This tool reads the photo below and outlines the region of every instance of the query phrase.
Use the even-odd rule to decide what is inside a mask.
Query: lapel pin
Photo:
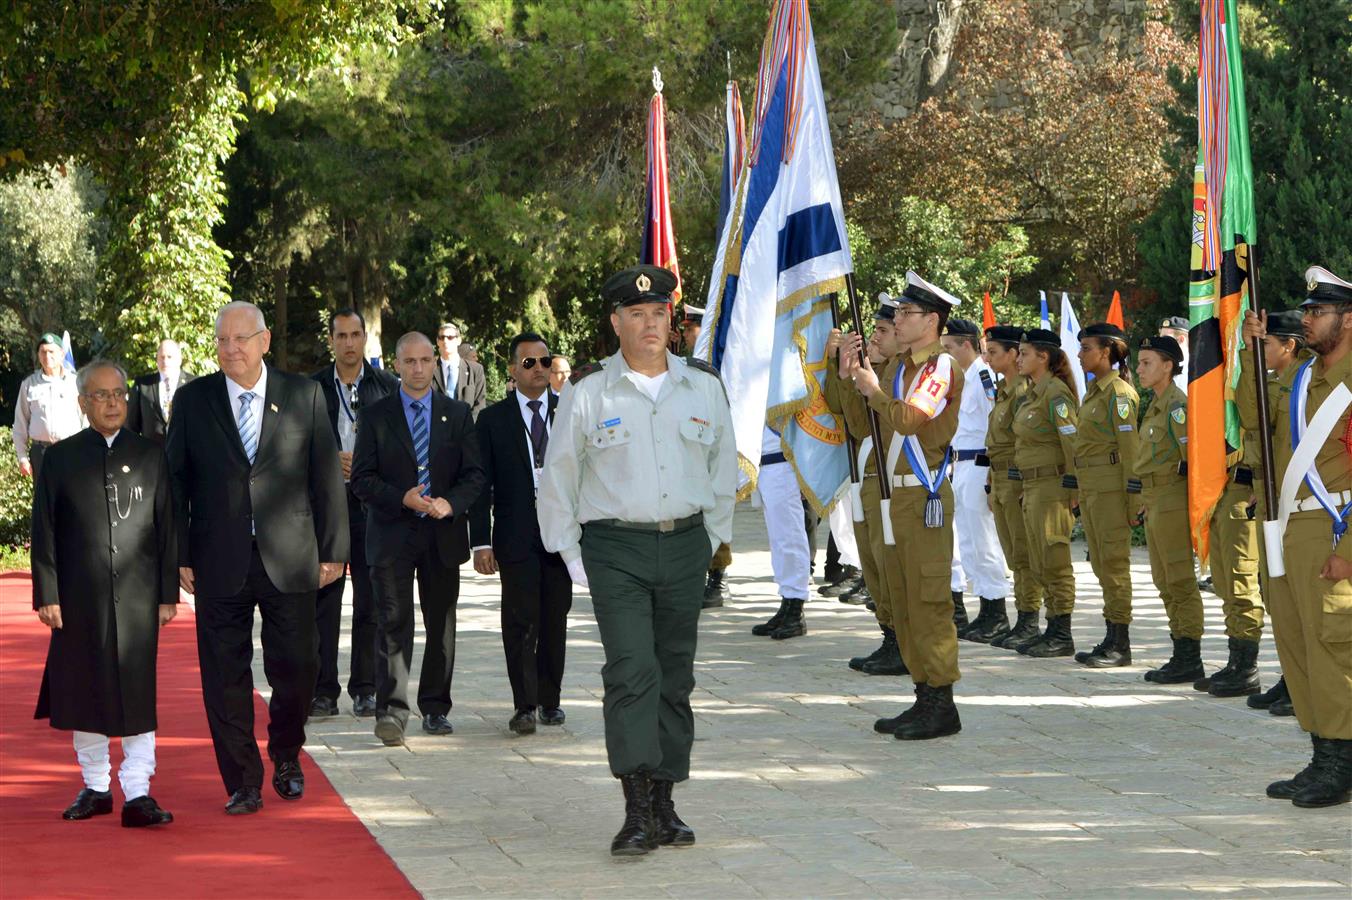
[[[130,471],[130,467],[126,465],[122,465],[121,469],[123,473],[129,473]]]
[[[441,421],[445,422],[447,421],[447,417],[443,415],[441,418]]]
[[[275,404],[269,404],[270,410],[275,413],[279,412],[278,406],[274,403]]]

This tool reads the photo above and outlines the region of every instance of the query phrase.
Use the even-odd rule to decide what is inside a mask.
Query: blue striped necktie
[[[428,462],[429,444],[428,424],[423,414],[424,406],[421,402],[415,400],[410,403],[410,408],[414,411],[412,434],[418,469],[418,481],[421,489],[420,495],[426,498],[430,493],[430,471]]]
[[[251,465],[255,462],[258,445],[258,425],[253,414],[252,405],[255,396],[254,392],[242,392],[239,397],[240,409],[237,423],[240,436],[247,457]]]

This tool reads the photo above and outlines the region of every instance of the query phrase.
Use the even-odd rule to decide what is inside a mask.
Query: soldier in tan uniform
[[[1018,351],[1023,329],[1015,326],[995,326],[986,330],[985,360],[1000,377],[987,435],[988,492],[1000,542],[1013,576],[1016,613],[1016,624],[1011,628],[1006,614],[995,619],[990,629],[982,632],[968,631],[964,638],[998,647],[1025,642],[1038,636],[1038,613],[1042,606],[1043,591],[1032,570],[1022,509],[1022,481],[1010,477],[1011,470],[1017,472],[1014,462],[1015,440],[1013,423],[1028,394],[1029,381],[1018,372]]]
[[[1079,359],[1085,375],[1092,375],[1078,416],[1074,465],[1082,521],[1092,567],[1104,594],[1105,639],[1091,651],[1075,654],[1076,661],[1093,669],[1131,665],[1129,626],[1132,619],[1132,591],[1130,567],[1131,528],[1135,519],[1134,499],[1128,495],[1141,489],[1133,471],[1137,453],[1137,417],[1139,397],[1130,381],[1129,354],[1125,333],[1116,325],[1098,322],[1079,331]]]
[[[1203,630],[1203,606],[1194,571],[1188,508],[1188,485],[1186,476],[1187,398],[1173,380],[1182,364],[1183,354],[1178,342],[1172,337],[1158,336],[1141,340],[1137,371],[1140,386],[1155,392],[1141,420],[1136,472],[1143,486],[1146,534],[1153,581],[1161,596],[1168,617],[1173,648],[1172,658],[1161,667],[1147,672],[1144,677],[1148,681],[1171,684],[1195,681],[1204,674],[1200,654],[1200,640]]]
[[[959,678],[957,640],[950,587],[953,540],[953,494],[947,478],[964,377],[959,365],[943,351],[939,337],[958,299],[909,272],[895,320],[899,340],[909,346],[901,367],[883,385],[869,362],[860,360],[861,338],[850,335],[841,354],[842,374],[850,377],[871,408],[897,432],[889,446],[888,461],[894,460],[890,514],[902,582],[891,587],[892,616],[916,690],[917,702],[895,718],[880,720],[874,728],[883,732],[890,723],[897,740],[931,739],[957,733],[962,728],[951,687]]]
[[[1070,656],[1075,652],[1070,622],[1075,600],[1075,582],[1069,547],[1073,526],[1074,442],[1077,432],[1078,403],[1068,361],[1054,332],[1042,329],[1026,330],[1020,342],[1019,370],[1030,382],[1028,397],[1014,420],[1015,448],[1014,464],[1023,487],[1023,513],[1033,573],[1047,594],[1046,631],[1017,645],[1007,640],[1004,645],[1033,657]]]
[[[1352,504],[1352,458],[1349,454],[1348,388],[1352,388],[1352,284],[1321,267],[1311,267],[1306,273],[1308,296],[1302,307],[1305,340],[1316,358],[1296,367],[1289,393],[1278,392],[1269,405],[1276,476],[1295,490],[1280,512],[1287,516],[1282,541],[1285,576],[1271,578],[1268,599],[1278,651],[1299,723],[1313,738],[1312,762],[1294,777],[1268,785],[1267,796],[1290,800],[1298,807],[1319,807],[1348,802],[1352,795],[1352,541],[1342,540]],[[1246,341],[1263,338],[1262,319],[1249,312],[1243,327]],[[1311,462],[1288,472],[1303,441],[1315,448]],[[1244,424],[1259,427],[1254,407],[1245,403]],[[1319,428],[1324,404],[1330,403],[1331,427]],[[1257,374],[1248,370],[1242,379],[1253,382]]]

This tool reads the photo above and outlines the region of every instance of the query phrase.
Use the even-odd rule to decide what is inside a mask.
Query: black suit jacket
[[[167,423],[161,408],[161,375],[156,371],[135,378],[130,390],[126,428],[163,446],[167,433]],[[176,392],[196,377],[189,373],[181,372]]]
[[[277,589],[285,594],[315,591],[319,583],[319,562],[346,562],[350,556],[346,497],[335,442],[320,387],[307,377],[285,373],[269,366],[256,459],[251,466],[242,444],[222,373],[197,378],[177,391],[166,446],[179,529],[179,566],[193,568],[198,596],[225,597],[239,593],[250,567],[251,544],[256,540],[267,574]]]
[[[528,430],[522,417],[517,394],[509,391],[506,398],[486,408],[476,423],[486,477],[486,487],[471,513],[470,530],[471,547],[491,545],[497,560],[509,563],[524,561],[534,554],[546,553],[540,538]],[[552,423],[558,398],[546,389],[548,421]]]
[[[361,412],[380,400],[398,390],[399,382],[396,377],[373,367],[369,363],[363,361],[363,375],[357,387],[359,406],[357,415],[360,421]],[[334,382],[334,368],[331,364],[312,374],[311,378],[319,384],[323,393],[335,442],[339,443],[338,416],[346,414],[340,411],[340,402]]]
[[[418,483],[415,450],[399,391],[379,401],[362,412],[350,477],[352,491],[366,505],[367,519],[366,545],[368,564],[375,566],[389,563],[420,522],[431,521],[436,531],[436,541],[443,563],[455,568],[470,557],[466,524],[468,513],[483,487],[484,477],[473,418],[467,405],[432,390],[428,395],[432,400],[429,442],[430,496],[445,498],[452,506],[453,516],[442,520],[421,519],[403,504],[404,494]]]
[[[482,365],[461,357],[459,361],[455,398],[469,405],[473,416],[476,420],[486,406],[486,378]],[[447,392],[440,358],[438,358],[436,371],[434,375],[434,389],[444,396]]]

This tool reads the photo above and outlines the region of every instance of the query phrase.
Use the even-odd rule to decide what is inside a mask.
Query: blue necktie
[[[414,413],[412,432],[413,441],[418,468],[418,481],[421,489],[420,495],[426,498],[430,493],[430,471],[428,463],[429,443],[428,425],[423,415],[424,405],[420,402],[415,400],[409,404]]]
[[[255,394],[251,392],[243,392],[239,397],[240,409],[237,424],[241,440],[251,466],[255,462],[258,445],[258,426],[252,411],[252,404]]]

